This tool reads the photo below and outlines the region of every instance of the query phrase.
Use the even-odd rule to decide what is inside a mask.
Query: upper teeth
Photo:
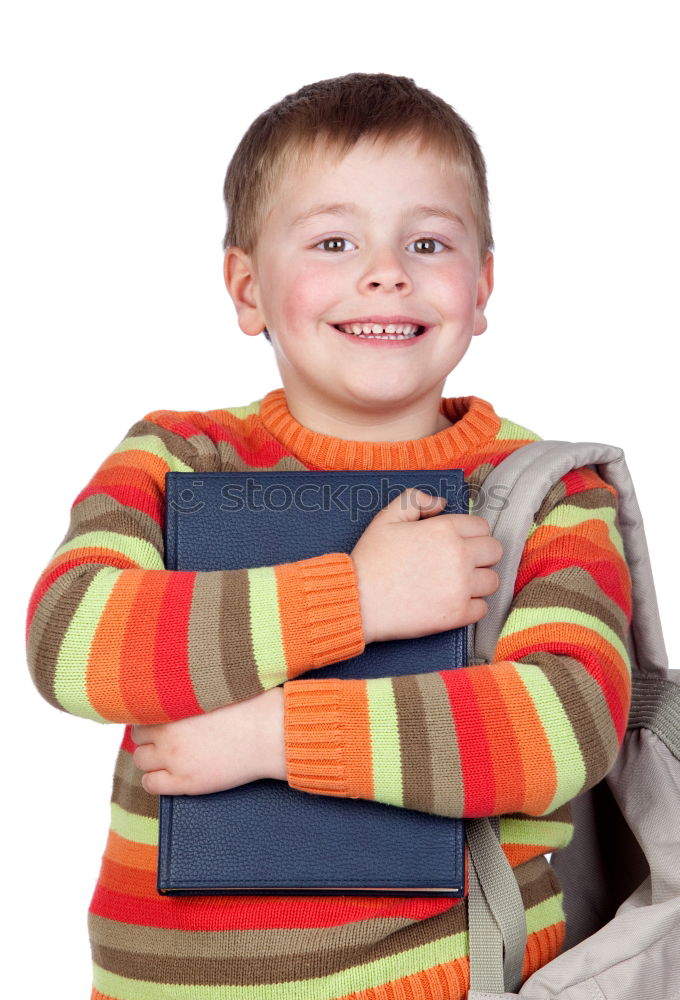
[[[351,324],[339,324],[339,328],[344,332],[356,334],[375,334],[392,333],[408,335],[414,334],[419,328],[417,325],[409,324],[388,324],[385,326],[373,323],[362,324],[356,323]]]

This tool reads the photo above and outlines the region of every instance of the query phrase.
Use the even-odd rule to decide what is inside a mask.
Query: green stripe
[[[502,844],[516,844],[524,846],[545,846],[556,849],[567,845],[571,840],[573,833],[573,824],[554,821],[511,818],[500,816],[500,835]]]
[[[553,799],[543,813],[549,813],[579,793],[585,781],[586,774],[584,762],[572,725],[557,694],[544,673],[538,666],[526,663],[514,663],[515,668],[527,691],[532,700],[550,747],[555,765],[557,785]]]
[[[59,648],[55,670],[54,687],[55,696],[66,712],[101,722],[111,721],[98,714],[92,705],[87,695],[87,674],[88,662],[95,633],[110,595],[117,581],[121,571],[110,567],[105,567],[95,574],[70,621]]]
[[[96,531],[79,534],[55,551],[53,558],[64,553],[77,549],[87,548],[112,550],[131,560],[140,568],[147,569],[164,569],[164,563],[162,558],[155,547],[148,541],[133,536],[107,531]],[[96,562],[96,553],[92,553],[92,561]]]
[[[564,921],[565,918],[563,906],[563,893],[559,893],[526,910],[527,934],[535,933],[559,922]]]
[[[115,802],[111,802],[111,829],[120,836],[130,841],[154,846],[158,844],[158,818],[146,817],[127,811]]]
[[[368,703],[374,789],[374,800],[404,808],[400,742],[397,707],[392,682],[389,677],[367,679],[366,688]]]
[[[496,441],[499,442],[513,440],[523,440],[534,441],[541,440],[538,435],[524,427],[504,418],[501,418],[500,426],[496,436]]]
[[[594,519],[600,520],[606,523],[608,530],[609,537],[621,556],[624,557],[623,541],[615,523],[616,511],[614,506],[595,508],[584,508],[571,503],[566,503],[562,501],[541,521],[541,526],[548,525],[560,527],[572,527]]]
[[[463,957],[467,954],[468,942],[467,932],[460,932],[404,952],[371,962],[356,965],[328,976],[262,985],[191,985],[160,984],[127,978],[107,971],[93,962],[93,984],[100,992],[117,1000],[261,1000],[265,996],[270,1000],[330,1000],[356,992],[383,987],[397,979],[407,977]]]
[[[111,454],[123,453],[134,450],[147,452],[161,458],[168,466],[170,471],[184,471],[191,472],[196,471],[170,452],[161,438],[152,434],[147,435],[133,436],[126,438],[115,448]]]
[[[586,613],[576,608],[555,605],[547,607],[520,607],[513,610],[509,615],[499,635],[499,640],[525,629],[546,624],[566,623],[582,626],[594,632],[615,648],[624,662],[629,663],[628,650],[617,634],[604,622],[600,618]]]
[[[237,418],[242,420],[251,415],[259,413],[261,400],[257,400],[249,404],[232,407],[223,407],[223,410],[225,410]]]
[[[273,566],[247,569],[249,594],[250,628],[253,652],[261,685],[265,690],[276,686],[287,679],[285,664],[286,664],[275,571]]]

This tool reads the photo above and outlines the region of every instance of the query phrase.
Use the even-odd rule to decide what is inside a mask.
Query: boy
[[[423,635],[479,621],[499,580],[493,569],[503,550],[475,515],[437,516],[442,504],[410,490],[377,514],[352,550],[255,570],[179,573],[163,569],[164,473],[173,470],[461,468],[476,487],[508,453],[539,437],[474,396],[443,398],[444,381],[486,326],[484,310],[494,282],[484,160],[472,131],[445,102],[403,77],[358,73],[305,86],[259,116],[242,139],[226,174],[225,281],[245,335],[265,333],[274,350],[284,386],[248,405],[201,412],[155,411],[136,423],[75,500],[68,533],[35,587],[28,610],[27,655],[37,688],[56,707],[90,718],[127,724],[115,768],[111,829],[89,915],[94,971],[93,998],[372,998],[464,998],[469,984],[466,902],[439,898],[247,896],[161,897],[155,892],[158,794],[202,794],[264,777],[277,778],[306,793],[365,798],[446,816],[503,816],[500,833],[528,911],[524,978],[558,954],[565,932],[559,885],[544,855],[571,839],[569,800],[606,774],[620,746],[630,701],[630,667],[625,650],[631,611],[630,575],[617,543],[615,493],[589,466],[566,474],[543,500],[524,548],[513,603],[492,663],[385,680],[293,680],[305,671],[357,655],[372,641]]]

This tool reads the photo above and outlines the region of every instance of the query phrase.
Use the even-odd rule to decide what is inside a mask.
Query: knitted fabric
[[[422,439],[392,442],[347,441],[309,430],[293,419],[281,388],[248,405],[200,412],[154,411],[135,423],[74,500],[68,532],[33,588],[26,623],[27,658],[34,682],[45,699],[64,712],[125,726],[115,766],[109,834],[89,913],[95,1000],[255,1000],[265,996],[274,1000],[410,1000],[463,998],[469,985],[466,900],[391,897],[257,896],[166,897],[156,893],[157,797],[146,793],[132,758],[131,723],[158,723],[202,713],[283,684],[285,745],[289,785],[306,793],[361,798],[445,816],[499,815],[502,846],[515,870],[526,910],[528,936],[523,978],[558,954],[565,936],[560,885],[544,854],[564,846],[572,836],[569,800],[602,778],[614,761],[624,733],[630,702],[629,624],[631,617],[631,582],[616,521],[616,492],[589,466],[570,472],[551,488],[534,517],[517,575],[512,605],[490,664],[390,678],[294,680],[306,671],[358,655],[365,649],[354,563],[342,552],[269,567],[211,572],[168,571],[164,567],[164,493],[166,471],[460,468],[475,488],[506,455],[539,436],[496,414],[491,404],[474,396],[441,399],[440,410],[452,425]]]

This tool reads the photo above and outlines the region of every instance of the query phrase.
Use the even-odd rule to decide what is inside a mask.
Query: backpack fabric
[[[504,554],[496,568],[501,582],[498,590],[487,599],[488,614],[469,630],[469,664],[492,663],[498,636],[509,611],[518,566],[532,521],[550,487],[569,471],[590,464],[618,493],[617,525],[632,578],[633,611],[628,643],[632,674],[632,702],[626,733],[616,761],[604,779],[571,802],[575,834],[568,845],[550,857],[563,888],[567,933],[564,952],[520,984],[526,937],[525,915],[515,876],[499,844],[497,818],[467,820],[469,887],[468,895],[471,984],[469,1000],[522,997],[533,1000],[680,1000],[680,671],[669,671],[642,517],[622,448],[592,442],[540,441],[524,445],[505,459],[484,479],[482,503],[474,512],[487,519],[492,533],[503,543]]]

